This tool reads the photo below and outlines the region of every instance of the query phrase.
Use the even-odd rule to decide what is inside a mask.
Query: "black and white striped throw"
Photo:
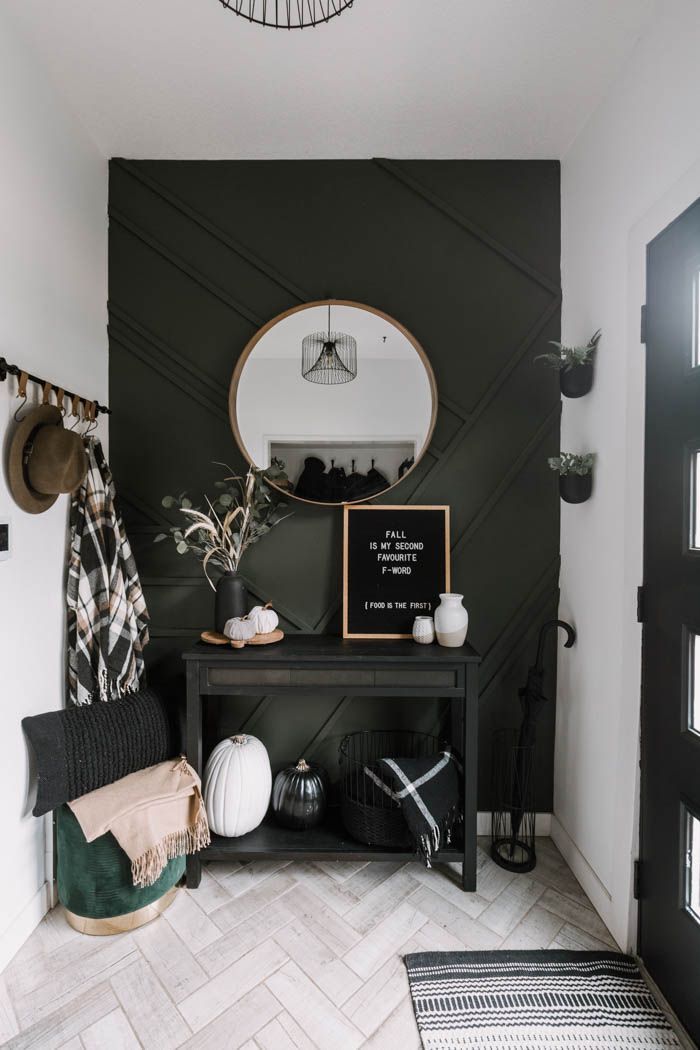
[[[459,781],[460,762],[450,748],[446,747],[440,754],[417,758],[381,758],[372,767],[366,766],[364,772],[380,789],[401,806],[403,816],[417,850],[422,855],[427,867],[431,867],[431,857],[440,850],[441,844],[449,845],[453,826],[461,819]]]
[[[491,1050],[514,1047],[523,1050],[544,1047],[548,1050],[609,1050],[663,1048],[681,1048],[669,1021],[657,1005],[632,958],[610,952],[551,951],[440,952],[409,954],[405,958],[413,1004],[424,1050]]]

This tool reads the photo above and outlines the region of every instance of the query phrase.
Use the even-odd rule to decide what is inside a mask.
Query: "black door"
[[[649,971],[694,1039],[700,1040],[700,368],[698,321],[700,314],[700,199],[649,245],[647,259],[646,359],[647,363],[645,462],[645,542],[642,730],[640,953]]]

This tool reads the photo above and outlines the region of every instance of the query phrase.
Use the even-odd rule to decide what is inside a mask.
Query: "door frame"
[[[661,197],[632,228],[628,241],[628,294],[627,298],[628,338],[626,369],[627,386],[626,467],[627,472],[624,524],[626,539],[624,562],[625,608],[633,612],[634,622],[626,615],[623,639],[623,693],[620,717],[626,721],[635,742],[633,765],[628,758],[618,777],[628,776],[634,785],[630,802],[624,811],[618,806],[618,819],[632,822],[632,851],[625,880],[625,857],[617,862],[612,890],[614,899],[618,891],[628,903],[626,947],[633,952],[638,948],[639,906],[634,897],[635,882],[634,861],[639,855],[641,811],[641,729],[643,625],[636,621],[636,587],[643,583],[644,559],[644,490],[646,390],[646,351],[641,339],[640,323],[642,307],[647,301],[647,245],[684,214],[700,197],[700,162],[670,191]],[[617,830],[625,841],[624,828],[618,821]]]

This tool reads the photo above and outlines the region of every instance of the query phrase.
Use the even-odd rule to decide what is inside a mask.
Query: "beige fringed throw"
[[[157,880],[169,860],[177,856],[196,852],[209,844],[210,834],[200,788],[200,779],[183,756],[178,759],[166,761],[129,775],[114,783],[91,792],[69,804],[89,843],[109,831],[130,858],[134,886],[150,886]]]

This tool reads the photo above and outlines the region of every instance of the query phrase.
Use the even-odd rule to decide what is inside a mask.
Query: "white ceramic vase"
[[[435,638],[435,631],[433,618],[429,616],[417,616],[414,621],[412,633],[414,641],[420,644],[430,644],[434,642]]]
[[[440,594],[440,604],[435,611],[434,621],[437,640],[440,645],[448,647],[458,647],[463,645],[466,638],[469,620],[467,610],[462,606],[463,594]]]

